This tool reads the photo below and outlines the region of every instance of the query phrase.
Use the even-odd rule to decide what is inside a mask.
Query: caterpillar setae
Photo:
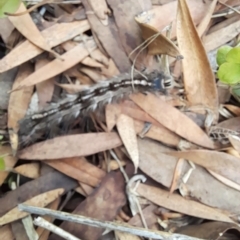
[[[119,100],[127,98],[130,94],[151,92],[162,91],[166,88],[169,82],[164,79],[164,75],[156,70],[146,75],[135,73],[131,78],[131,74],[122,74],[108,80],[102,81],[75,94],[70,94],[68,95],[57,103],[52,103],[43,110],[34,114],[26,115],[25,118],[19,121],[19,129],[18,133],[19,143],[19,147],[21,148],[30,143],[33,143],[47,135],[56,128],[60,128],[62,124],[66,123],[69,124],[73,123],[77,118],[87,116],[89,113],[97,111],[101,109],[107,104],[119,101]]]

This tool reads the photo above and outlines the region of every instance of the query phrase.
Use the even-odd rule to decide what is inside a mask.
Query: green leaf
[[[236,47],[232,49],[227,53],[226,60],[227,62],[236,63],[240,63],[240,47]]]
[[[17,8],[18,9],[21,2],[21,0],[0,0],[0,18],[6,17],[7,16],[3,13],[7,12],[12,13],[16,12]]]
[[[5,169],[5,162],[3,157],[1,155],[0,160],[0,171],[4,171]]]
[[[219,79],[224,83],[229,84],[231,85],[236,84],[240,82],[240,64],[234,63],[225,62],[220,66],[218,71],[217,74]]]
[[[240,86],[238,85],[234,85],[233,87],[232,85],[231,91],[234,96],[239,98],[240,96]]]
[[[227,45],[226,46],[222,46],[222,47],[218,49],[217,54],[217,63],[219,66],[223,64],[225,61],[226,63],[226,56],[228,53],[228,52],[233,48]]]

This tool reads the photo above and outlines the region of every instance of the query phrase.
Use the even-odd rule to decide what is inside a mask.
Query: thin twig
[[[148,230],[141,228],[134,227],[130,225],[123,223],[112,222],[106,221],[102,221],[86,217],[80,215],[72,214],[67,213],[53,210],[37,207],[30,206],[23,204],[19,204],[18,207],[20,210],[28,212],[33,214],[44,215],[48,215],[56,218],[57,219],[83,224],[95,227],[103,228],[107,228],[111,230],[118,231],[127,232],[131,234],[149,238],[152,238],[164,240],[204,240],[202,239],[196,238],[183,235],[179,234],[171,234],[166,232],[158,231]]]
[[[80,240],[80,239],[71,234],[60,228],[51,223],[40,217],[36,218],[35,218],[33,222],[34,224],[35,225],[41,227],[50,231],[56,234],[65,239],[70,240]]]

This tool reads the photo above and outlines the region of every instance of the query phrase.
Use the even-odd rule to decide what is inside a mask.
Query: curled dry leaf
[[[156,29],[154,27],[142,22],[136,17],[137,18],[135,18],[138,23],[140,27],[142,32],[142,36],[145,41],[146,39],[148,43],[146,43],[148,46],[148,53],[152,55],[163,54],[165,54],[176,58],[181,59],[182,57],[178,49],[174,43],[162,34]],[[149,46],[148,44],[149,42]]]
[[[137,141],[136,134],[134,126],[134,122],[133,119],[123,114],[122,114],[118,117],[117,124],[117,128],[120,136],[124,144],[125,148],[126,148],[135,167],[135,174],[137,171],[137,169],[139,165],[139,157]]]
[[[35,144],[31,146],[26,148],[19,152],[19,158],[31,160],[32,159],[44,160],[68,158],[72,157],[81,156],[85,156],[94,154],[103,151],[110,149],[115,148],[122,145],[122,142],[117,133],[112,132],[110,133],[92,133],[71,135],[59,137]]]
[[[214,74],[213,73],[204,48],[202,43],[199,37],[191,17],[187,4],[185,0],[180,0],[182,1],[178,1],[177,20],[177,38],[179,46],[180,51],[184,58],[182,61],[184,78],[184,85],[186,93],[186,96],[191,105],[199,105],[205,108],[204,110],[209,109],[214,112],[215,116],[215,122],[218,118],[218,100],[217,91]]]
[[[151,94],[145,96],[142,94],[138,94],[136,95],[132,95],[130,98],[145,111],[151,116],[164,126],[170,130],[191,142],[207,148],[214,148],[214,144],[210,138],[204,133],[202,129],[189,118],[178,110],[155,96]]]
[[[61,189],[57,189],[47,192],[44,193],[34,197],[27,201],[22,204],[25,204],[38,207],[44,207],[55,200],[56,199],[63,194],[64,190],[65,189],[59,188]],[[15,208],[11,210],[0,218],[0,226],[17,220],[29,215],[29,213],[25,212],[19,210],[18,207],[15,207]]]
[[[108,104],[105,109],[105,115],[107,127],[109,132],[111,131],[116,124],[117,122],[117,120],[121,113],[121,109],[119,105],[117,104]]]

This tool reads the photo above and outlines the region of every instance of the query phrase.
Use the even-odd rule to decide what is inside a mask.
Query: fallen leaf
[[[222,152],[213,151],[205,150],[189,150],[191,151],[172,152],[168,152],[167,154],[181,158],[187,159],[220,175],[236,183],[240,184],[240,178],[239,174],[240,168],[240,163],[239,159],[229,154]]]
[[[109,22],[107,26],[104,26],[100,20],[93,14],[88,14],[87,17],[95,36],[99,41],[101,43],[98,45],[102,45],[104,49],[111,58],[115,63],[120,72],[126,72],[130,69],[131,65],[127,55],[124,51],[124,50],[119,40],[119,36],[114,33],[118,32],[118,31],[114,22],[110,21]],[[82,3],[84,7],[87,12],[92,12],[93,10],[90,4],[87,0],[83,0]]]
[[[0,235],[2,239],[3,240],[14,240],[15,238],[12,232],[11,227],[9,224],[7,225],[6,225],[2,227],[0,227]]]
[[[240,236],[240,227],[233,223],[219,222],[205,222],[205,223],[194,225],[190,225],[182,227],[176,230],[176,233],[182,234],[193,237],[204,239],[213,239],[220,240],[221,238],[225,238],[230,240],[233,239],[238,239]]]
[[[132,95],[130,98],[145,111],[151,116],[164,126],[170,130],[191,142],[207,148],[214,148],[214,145],[212,141],[203,131],[202,129],[189,118],[182,113],[178,110],[155,96],[151,94],[144,96],[142,93],[137,95]]]
[[[89,184],[87,185],[91,186],[95,187],[99,185],[102,179],[105,175],[105,172],[93,165],[89,163],[83,158],[76,157],[74,158],[65,159],[59,160],[51,160],[43,161],[47,164],[61,172],[68,176],[77,180],[82,183]]]
[[[148,52],[149,54],[154,55],[161,54],[165,54],[174,57],[178,59],[182,59],[182,57],[178,49],[174,43],[162,34],[156,29],[150,25],[147,24],[139,21],[137,17],[134,19],[136,19],[140,27],[142,32],[142,36],[145,41],[147,40]]]
[[[216,5],[218,1],[219,0],[213,0],[211,4],[207,10],[207,11],[204,17],[200,23],[197,28],[197,30],[199,37],[201,37],[207,29],[208,26],[212,18],[212,16],[216,7]]]
[[[134,127],[134,123],[133,119],[123,114],[122,114],[118,117],[117,124],[117,128],[120,136],[126,149],[127,149],[129,155],[135,167],[135,173],[137,173],[137,171],[139,164],[139,157],[137,141],[136,134]]]
[[[115,104],[108,104],[105,109],[105,115],[107,127],[109,132],[111,131],[116,124],[117,122],[117,120],[121,113],[121,109],[119,105]]]
[[[202,43],[199,37],[193,22],[187,5],[185,0],[180,0],[182,1],[178,1],[177,20],[177,38],[179,46],[180,51],[184,58],[182,61],[183,68],[184,82],[184,87],[186,92],[186,96],[188,100],[191,105],[198,105],[202,106],[207,109],[202,110],[210,109],[215,114],[214,119],[216,122],[218,118],[218,99],[215,78],[212,71],[209,61]]]
[[[31,199],[23,203],[31,206],[44,207],[48,204],[52,202],[56,199],[61,195],[63,194],[64,190],[65,189],[59,188],[61,189],[57,189],[47,192],[46,192],[34,197]],[[29,213],[19,210],[17,206],[16,208],[13,209],[0,218],[0,225],[3,225],[23,218],[29,215]]]
[[[125,182],[123,176],[120,171],[108,173],[102,181],[100,186],[89,196],[85,200],[81,202],[73,212],[73,214],[82,215],[87,217],[94,218],[98,219],[102,221],[113,221],[117,215],[120,209],[124,206],[126,202],[125,189]],[[94,227],[86,225],[73,223],[65,221],[59,227],[63,229],[77,237],[81,239],[85,239],[98,240],[102,233],[103,233],[104,229]],[[60,236],[53,234],[51,240],[58,240]]]
[[[149,200],[158,205],[174,211],[186,214],[192,216],[205,219],[214,220],[233,223],[234,221],[230,219],[230,213],[229,215],[225,214],[218,210],[214,208],[209,207],[201,203],[186,199],[177,194],[173,194],[169,195],[169,192],[158,188],[142,184],[139,184],[139,185],[136,191],[140,196],[144,197]]]
[[[86,31],[90,28],[89,24],[87,20],[82,20],[84,21],[79,21],[68,23],[56,24],[42,31],[41,33],[44,38],[49,43],[51,47],[54,47]],[[10,69],[20,65],[24,63],[41,54],[43,50],[39,48],[29,41],[27,40],[17,46],[8,54],[0,60],[0,72],[4,72]]]
[[[78,63],[87,56],[90,52],[96,48],[94,41],[89,41],[86,47],[83,43],[78,45],[69,51],[60,56],[64,60],[55,59],[46,65],[42,67],[26,78],[13,89],[13,91],[16,90],[20,89],[20,88],[34,85],[51,78],[61,73],[70,68]]]
[[[67,192],[72,189],[74,189],[78,185],[76,181],[72,179],[57,171],[52,171],[38,178],[28,182],[20,186],[16,189],[12,191],[9,192],[0,198],[0,203],[1,207],[0,210],[0,214],[1,216],[7,212],[8,211],[17,206],[17,204],[24,202],[33,197],[46,192],[59,188],[64,188],[66,193]]]
[[[30,41],[35,45],[44,50],[52,53],[56,55],[51,49],[51,47],[41,34],[37,28],[35,23],[33,21],[29,13],[25,13],[25,14],[18,16],[8,16],[9,19],[18,31]],[[26,11],[26,8],[24,4],[22,2],[16,13],[18,13]]]
[[[17,172],[17,173],[22,175],[26,177],[35,179],[39,177],[40,175],[40,167],[39,163],[31,163],[27,164],[23,164],[13,169]]]
[[[31,98],[33,91],[33,86],[14,92],[11,92],[10,95],[8,107],[8,129],[12,129],[13,131],[17,133],[18,129],[18,121],[24,117],[28,109],[28,108]],[[18,75],[16,77],[12,88],[14,89],[17,85],[21,84],[21,83],[25,78],[31,74],[33,70],[30,64],[26,63],[20,67],[18,71]]]
[[[91,133],[71,135],[59,137],[35,144],[31,146],[26,148],[19,152],[19,158],[26,159],[31,159],[46,160],[67,158],[79,156],[85,156],[94,154],[103,151],[117,147],[122,145],[122,142],[117,133],[112,132],[110,133]],[[62,149],[66,149],[63,152]]]
[[[240,32],[240,20],[234,19],[234,22],[222,28],[222,27],[219,29],[203,37],[203,43],[206,51],[208,52],[217,48],[230,41],[237,36]]]
[[[38,109],[40,110],[44,108],[52,99],[54,91],[54,78],[50,78],[52,79],[48,79],[45,81],[41,82],[36,85],[36,89],[38,97]],[[49,63],[50,62],[46,59],[42,59],[35,62],[35,71],[37,71],[42,67],[43,67]]]
[[[92,8],[93,8],[94,14],[96,14],[97,17],[101,20],[104,25],[107,25],[108,14],[112,13],[111,12],[111,10],[109,9],[105,0],[100,0],[102,1],[96,0],[90,0],[89,2]]]
[[[162,126],[159,126],[151,125],[149,130],[148,132],[144,134],[144,137],[150,138],[161,142],[168,145],[177,147],[179,145],[181,138],[176,134],[172,132],[166,128]],[[136,132],[139,134],[141,133],[144,128],[145,123],[135,120],[134,119],[134,124]]]

